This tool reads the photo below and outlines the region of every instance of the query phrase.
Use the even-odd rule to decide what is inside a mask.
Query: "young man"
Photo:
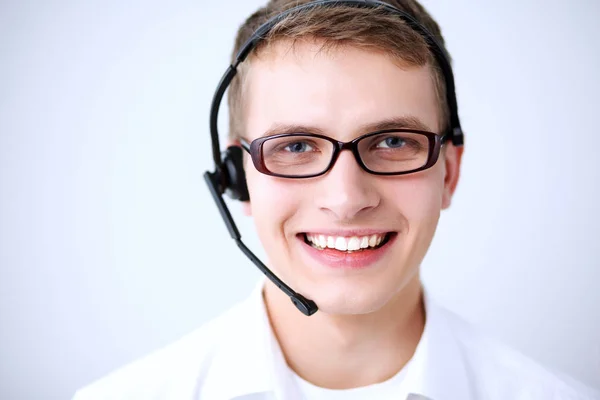
[[[300,313],[284,292],[268,279],[261,283],[249,299],[184,339],[121,370],[76,394],[76,399],[409,399],[590,399],[596,396],[576,383],[563,380],[516,353],[475,332],[467,324],[429,298],[420,283],[419,268],[434,235],[441,210],[448,208],[458,182],[463,149],[459,139],[448,98],[448,79],[423,34],[386,7],[331,4],[304,8],[279,19],[238,67],[229,92],[231,143],[246,150],[243,162],[250,200],[244,204],[247,215],[252,215],[268,257],[268,266],[281,280],[319,307],[311,317]],[[239,30],[234,53],[238,52],[258,27],[270,18],[308,1],[274,0],[251,16]],[[443,45],[440,29],[423,7],[413,0],[388,0],[389,4],[412,16]]]

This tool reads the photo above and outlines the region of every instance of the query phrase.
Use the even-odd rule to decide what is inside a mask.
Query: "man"
[[[433,238],[441,211],[449,207],[458,182],[463,148],[450,92],[449,78],[426,37],[397,13],[384,7],[347,4],[330,4],[304,8],[278,19],[238,67],[229,92],[231,145],[244,149],[243,167],[250,201],[243,203],[246,214],[252,215],[270,267],[280,279],[303,296],[291,298],[305,300],[304,316],[273,281],[262,281],[249,299],[182,340],[121,370],[76,394],[76,399],[403,399],[407,398],[452,399],[592,399],[596,395],[576,383],[562,379],[515,352],[479,334],[453,314],[436,304],[423,290],[418,270]],[[239,30],[234,55],[267,20],[307,1],[274,0],[251,16]],[[443,39],[437,24],[415,0],[388,0],[389,4],[413,17],[443,46]]]

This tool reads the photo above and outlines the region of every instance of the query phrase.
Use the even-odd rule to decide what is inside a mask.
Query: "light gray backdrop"
[[[189,332],[247,295],[260,275],[230,241],[201,177],[210,166],[208,112],[213,90],[226,66],[236,27],[263,0],[86,2],[66,1],[2,1],[0,14],[0,399],[69,399],[76,388]],[[600,1],[506,1],[426,0],[425,4],[443,27],[455,64],[460,109],[467,142],[462,179],[451,210],[445,212],[424,268],[425,280],[433,295],[469,320],[541,362],[600,389],[600,259],[598,255],[600,213],[598,139],[600,48]],[[233,210],[250,246],[262,255],[250,219],[243,218],[236,203]]]

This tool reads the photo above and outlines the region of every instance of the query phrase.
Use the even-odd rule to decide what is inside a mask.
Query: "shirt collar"
[[[253,394],[273,391],[275,384],[275,370],[277,366],[272,359],[271,342],[273,336],[262,295],[263,282],[262,278],[260,282],[255,288],[250,296],[223,316],[225,329],[220,329],[218,341],[210,368],[206,377],[203,390],[207,398],[224,399],[234,399]]]
[[[261,279],[249,298],[232,311],[235,315],[230,315],[232,321],[215,354],[210,373],[210,378],[204,383],[213,387],[219,398],[230,399],[240,398],[246,395],[269,392],[275,394],[275,398],[292,398],[288,390],[295,384],[270,325],[262,294],[265,280]],[[436,304],[430,295],[424,290],[426,317],[425,329],[408,367],[407,379],[410,393],[435,400],[451,397],[466,400],[474,398],[469,388],[469,379],[461,350],[448,319],[448,312]]]
[[[464,360],[464,355],[459,345],[458,338],[455,336],[456,332],[451,325],[449,312],[437,304],[425,288],[423,289],[426,314],[426,322],[424,331],[410,363],[410,367],[407,378],[410,383],[409,392],[418,395],[434,400],[449,398],[469,400],[474,398],[469,386],[469,377]]]

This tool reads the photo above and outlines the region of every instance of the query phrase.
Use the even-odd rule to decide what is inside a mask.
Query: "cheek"
[[[401,184],[396,186],[391,200],[396,202],[407,219],[411,230],[418,227],[422,224],[435,226],[437,222],[442,207],[443,193],[443,175],[439,169],[435,167],[420,174],[412,175],[404,177]]]
[[[255,170],[251,170],[247,172],[247,182],[251,200],[249,205],[259,234],[263,240],[266,239],[272,240],[275,235],[280,236],[286,221],[293,217],[297,210],[300,201],[297,190],[293,190],[293,186],[287,183],[282,180],[259,173]]]

